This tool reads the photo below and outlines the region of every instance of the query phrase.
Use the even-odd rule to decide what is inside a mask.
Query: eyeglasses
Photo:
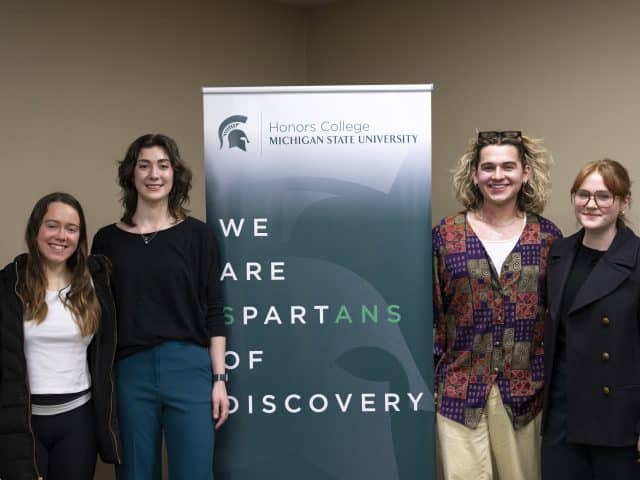
[[[575,192],[572,196],[576,206],[582,207],[587,205],[593,196],[595,203],[598,208],[607,208],[612,207],[615,197],[612,193],[606,190],[602,190],[591,192],[581,189]]]
[[[478,132],[477,143],[480,145],[485,145],[500,144],[506,140],[515,143],[522,143],[522,132],[513,130],[513,131],[507,130],[509,131],[486,131]]]

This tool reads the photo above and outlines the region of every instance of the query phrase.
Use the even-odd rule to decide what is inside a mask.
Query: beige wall
[[[475,129],[516,128],[543,138],[555,155],[554,194],[546,213],[568,233],[576,228],[568,205],[567,187],[581,163],[607,155],[625,162],[635,180],[640,174],[635,147],[638,121],[640,62],[636,49],[640,42],[640,3],[630,0],[608,2],[540,0],[536,2],[488,1],[349,0],[305,11],[260,0],[178,0],[89,2],[77,0],[6,2],[0,4],[0,143],[2,150],[0,177],[2,233],[0,237],[0,263],[4,264],[23,248],[22,235],[27,216],[36,198],[53,190],[68,190],[80,198],[88,215],[90,232],[118,217],[115,164],[132,138],[150,131],[164,131],[177,139],[195,174],[192,205],[194,215],[204,219],[204,188],[200,86],[225,85],[388,83],[434,83],[433,112],[433,221],[452,210],[449,171]],[[97,478],[112,478],[111,469],[100,465]],[[639,229],[640,207],[631,209],[631,217]]]
[[[2,233],[0,237],[0,262],[3,266],[24,248],[22,238],[27,216],[39,196],[57,190],[65,190],[77,195],[86,210],[91,235],[102,225],[116,220],[120,212],[115,181],[115,162],[121,158],[128,144],[138,135],[152,131],[165,132],[176,138],[185,157],[195,171],[191,205],[194,216],[204,218],[204,191],[201,86],[301,83],[306,82],[304,14],[299,10],[259,0],[175,0],[90,2],[75,0],[49,2],[36,0],[21,2],[1,1],[0,17],[0,143],[2,151],[0,178]]]
[[[525,133],[543,138],[557,160],[552,175],[553,195],[545,213],[567,233],[575,231],[576,225],[569,204],[568,189],[578,169],[589,160],[610,156],[624,163],[635,181],[640,177],[640,165],[636,147],[640,101],[640,3],[630,0],[615,0],[611,2],[543,0],[532,2],[490,0],[486,1],[352,0],[315,11],[310,15],[308,34],[308,79],[318,83],[434,83],[433,110],[433,222],[453,210],[450,171],[476,129],[522,129]],[[630,217],[640,231],[640,206],[631,209]]]
[[[149,131],[163,131],[175,136],[195,172],[192,206],[194,215],[204,217],[204,198],[200,86],[323,83],[434,83],[433,110],[433,221],[452,210],[449,172],[475,129],[516,128],[544,139],[557,160],[552,176],[555,191],[546,212],[567,233],[576,228],[568,203],[567,189],[580,164],[607,155],[626,163],[634,180],[640,175],[635,152],[640,70],[640,2],[619,0],[608,3],[578,0],[525,2],[502,1],[346,0],[306,11],[262,0],[184,0],[88,2],[72,1],[3,2],[0,18],[0,143],[3,152],[0,180],[0,212],[4,227],[0,242],[0,263],[4,264],[23,248],[22,233],[29,209],[40,195],[59,189],[75,193],[85,205],[90,232],[119,216],[114,166],[133,137]],[[640,208],[632,208],[630,218],[639,229]]]

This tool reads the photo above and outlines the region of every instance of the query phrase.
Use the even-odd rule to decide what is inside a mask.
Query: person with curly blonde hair
[[[539,214],[543,212],[550,193],[550,183],[549,172],[553,162],[550,152],[543,145],[541,140],[521,135],[518,137],[512,138],[505,136],[500,139],[500,145],[513,145],[517,150],[520,161],[527,177],[517,195],[517,207],[519,211]],[[490,139],[480,140],[480,135],[492,132],[480,132],[478,139],[471,139],[453,174],[453,186],[457,200],[468,210],[476,211],[482,207],[484,197],[478,188],[478,181],[474,179],[480,158],[480,151]]]
[[[455,194],[466,210],[444,218],[433,230],[434,361],[435,368],[436,425],[443,476],[447,479],[494,479],[494,464],[499,478],[531,480],[540,479],[540,417],[543,389],[543,344],[545,300],[544,282],[549,249],[553,241],[561,236],[559,229],[541,215],[549,195],[549,170],[553,159],[540,141],[523,135],[520,131],[484,131],[471,141],[454,171],[453,182]]]

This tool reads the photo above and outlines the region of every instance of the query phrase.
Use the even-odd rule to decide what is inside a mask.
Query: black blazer
[[[578,291],[568,314],[567,351],[567,393],[568,397],[567,430],[568,442],[607,446],[627,446],[636,444],[640,429],[640,240],[629,228],[619,229],[609,249],[603,255]],[[556,240],[551,249],[547,272],[547,293],[549,317],[545,325],[545,340],[543,426],[544,433],[549,405],[549,387],[554,365],[555,344],[563,293],[576,251],[584,235],[582,230],[569,237]]]

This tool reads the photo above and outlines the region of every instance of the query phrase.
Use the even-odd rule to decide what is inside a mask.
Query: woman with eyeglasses
[[[109,263],[103,256],[88,254],[85,217],[78,201],[70,194],[58,192],[44,196],[35,204],[28,221],[25,236],[28,252],[20,255],[0,272],[0,479],[9,480],[93,480],[98,452],[106,463],[121,463],[121,453],[113,374],[116,337],[116,316],[109,284]]]
[[[575,215],[582,228],[572,236],[555,242],[550,252],[547,281],[549,319],[545,327],[545,379],[542,458],[543,480],[624,479],[640,478],[639,450],[640,416],[640,240],[626,224],[625,214],[630,205],[631,183],[627,170],[615,160],[604,159],[589,163],[580,170],[571,188],[571,199]]]
[[[458,163],[453,180],[456,196],[465,210],[444,218],[433,230],[434,352],[436,403],[436,429],[444,478],[489,480],[496,477],[507,480],[537,480],[540,476],[540,425],[543,385],[543,335],[546,304],[544,285],[548,253],[552,242],[562,234],[553,223],[541,216],[548,197],[549,173],[551,158],[541,141],[525,136],[519,131],[485,131],[472,140]]]

